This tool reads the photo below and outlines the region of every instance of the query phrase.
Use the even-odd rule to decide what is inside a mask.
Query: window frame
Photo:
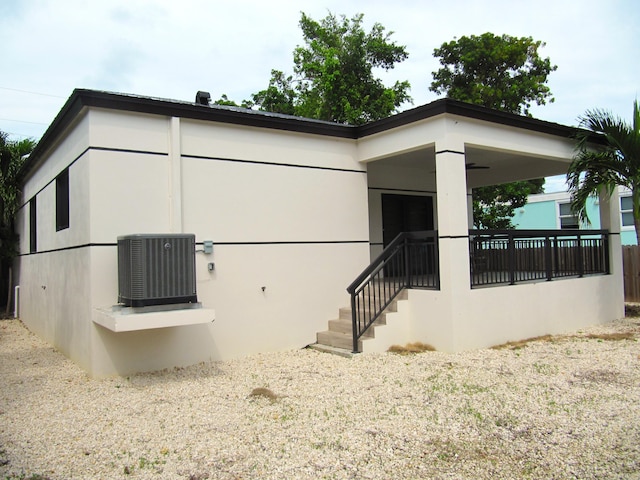
[[[57,176],[55,181],[56,195],[56,232],[58,232],[69,228],[70,224],[69,205],[69,169],[67,168]]]
[[[557,212],[557,224],[559,229],[563,230],[576,229],[580,229],[580,222],[579,217],[572,212],[569,214],[563,214],[562,210],[563,210],[562,206],[566,205],[570,208],[571,204],[572,203],[568,202],[559,201],[556,203],[557,207],[556,214]],[[574,219],[576,222],[568,226],[563,226],[563,219]]]
[[[631,195],[622,195],[619,197],[620,201],[620,214],[621,228],[626,229],[635,229],[635,223],[633,217],[633,205],[628,209],[623,209],[623,199],[630,199],[633,203]],[[624,220],[625,214],[631,214],[631,224],[625,224]]]
[[[29,200],[29,253],[37,253],[37,200],[35,196]]]

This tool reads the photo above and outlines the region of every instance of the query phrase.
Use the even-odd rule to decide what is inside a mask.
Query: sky
[[[429,90],[433,73],[440,66],[432,50],[455,38],[491,32],[497,35],[530,36],[547,44],[538,52],[559,67],[547,81],[556,102],[530,109],[535,118],[573,126],[587,109],[602,108],[631,122],[633,101],[640,96],[640,2],[636,0],[505,0],[269,0],[0,0],[0,131],[9,133],[11,139],[40,138],[75,88],[85,88],[188,101],[193,101],[198,90],[209,91],[214,100],[224,94],[238,102],[267,87],[271,68],[293,73],[293,49],[303,43],[299,25],[301,11],[318,21],[331,12],[338,15],[364,14],[364,28],[368,31],[375,22],[382,24],[395,42],[406,47],[410,57],[391,71],[378,73],[388,86],[398,80],[409,80],[414,104],[403,105],[403,110],[431,102],[440,97]],[[556,180],[547,182],[547,192],[563,188]]]

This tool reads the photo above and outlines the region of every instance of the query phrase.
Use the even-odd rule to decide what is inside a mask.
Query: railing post
[[[553,254],[554,252],[553,258],[554,256],[554,264],[552,265],[553,273],[557,273],[559,270],[559,252],[558,241],[558,237],[556,234],[554,237]]]
[[[509,284],[514,286],[515,282],[515,240],[513,234],[509,232],[508,237],[508,251],[509,273]]]
[[[404,249],[404,257],[405,279],[405,287],[408,288],[411,286],[411,274],[410,263],[409,242],[409,236],[405,237],[403,249]]]
[[[584,275],[584,263],[582,247],[582,241],[581,236],[578,232],[577,237],[577,260],[576,258],[577,264],[578,276],[581,277],[585,276]]]
[[[545,235],[545,250],[544,255],[545,261],[545,265],[547,281],[551,281],[553,277],[552,254],[552,244],[550,235]]]
[[[611,273],[610,268],[610,250],[609,233],[607,232],[608,233],[603,233],[602,236],[603,251],[605,262],[605,271],[606,275]]]
[[[358,313],[356,309],[356,296],[355,292],[351,294],[352,325],[352,332],[353,346],[352,353],[358,353],[358,338],[359,340],[358,331]]]

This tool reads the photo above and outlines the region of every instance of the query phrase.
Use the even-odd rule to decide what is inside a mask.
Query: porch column
[[[469,226],[468,201],[466,180],[464,142],[437,142],[436,147],[435,159],[436,165],[436,179],[439,247],[440,251],[440,284],[442,292],[449,292],[454,296],[458,293],[470,290],[470,277],[468,235]]]
[[[609,198],[606,192],[601,190],[599,196],[599,208],[601,229],[608,229],[610,233],[609,240],[609,262],[611,275],[615,278],[615,292],[613,292],[614,298],[619,302],[620,308],[619,316],[624,316],[624,292],[623,269],[621,238],[621,224],[620,199],[617,187]]]

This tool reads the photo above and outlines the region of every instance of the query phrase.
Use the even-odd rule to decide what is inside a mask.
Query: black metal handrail
[[[565,230],[469,230],[470,251],[471,287],[501,284],[514,284],[519,282],[535,280],[551,280],[555,278],[610,273],[609,256],[609,232],[605,230]]]
[[[351,297],[352,322],[353,326],[353,352],[358,353],[358,340],[392,302],[403,288],[418,288],[439,289],[438,246],[437,230],[426,232],[405,232],[398,235],[383,251],[352,283],[347,289]]]

